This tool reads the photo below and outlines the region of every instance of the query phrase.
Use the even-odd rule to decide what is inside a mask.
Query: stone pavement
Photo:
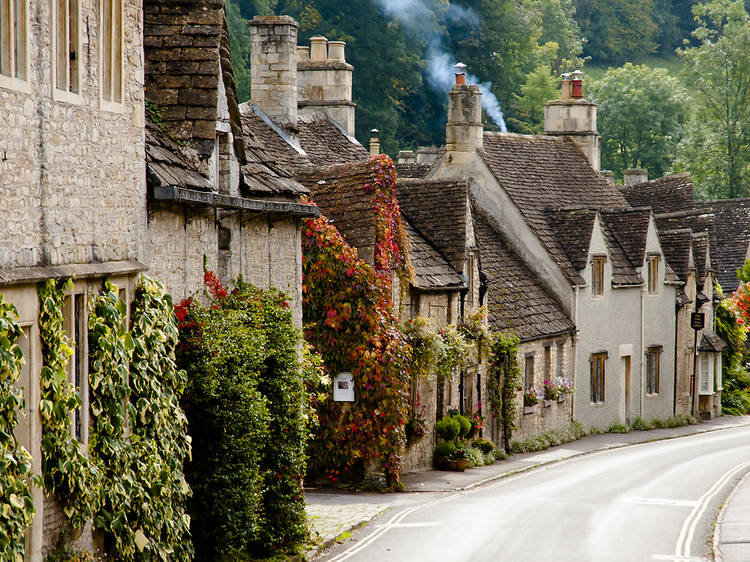
[[[741,479],[728,499],[717,521],[714,543],[715,561],[720,562],[750,562],[750,472]]]
[[[308,560],[335,542],[336,537],[366,524],[384,512],[390,505],[406,503],[418,493],[441,493],[471,489],[522,471],[579,455],[635,444],[750,425],[750,416],[724,416],[692,426],[631,432],[626,434],[605,434],[588,436],[573,442],[539,452],[515,455],[489,466],[473,468],[462,473],[428,470],[403,474],[402,478],[407,494],[353,493],[327,489],[307,489],[305,493],[310,524],[312,529],[320,535],[319,545],[307,554]],[[750,562],[750,493],[750,476],[736,495],[737,504],[733,503],[725,512],[726,540],[736,540],[737,535],[732,533],[737,520],[737,533],[743,533],[740,524],[744,524],[744,550],[739,558],[726,556],[725,562]],[[732,548],[736,550],[740,548],[737,543],[721,543],[720,548],[728,553]],[[724,542],[725,525],[721,525],[721,535]]]

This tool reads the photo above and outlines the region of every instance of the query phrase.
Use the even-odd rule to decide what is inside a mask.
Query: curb
[[[471,490],[493,482],[502,479],[542,467],[584,456],[611,450],[653,442],[669,440],[733,429],[750,426],[750,422],[730,427],[711,428],[690,433],[647,439],[630,443],[626,443],[600,447],[587,451],[579,452],[568,457],[541,462],[525,467],[491,476],[475,482],[466,485],[462,487],[452,488],[446,491],[451,492]]]
[[[719,547],[721,534],[721,527],[726,511],[731,503],[734,496],[743,484],[750,476],[750,472],[747,472],[737,483],[733,488],[723,503],[720,509],[714,525],[714,531],[712,543],[712,548],[715,562],[723,562],[724,558]]]

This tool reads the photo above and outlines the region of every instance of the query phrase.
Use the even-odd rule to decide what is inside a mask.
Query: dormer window
[[[597,297],[602,297],[604,293],[604,266],[606,258],[603,256],[595,256],[592,260],[592,279],[591,283],[592,291],[592,296]]]
[[[648,256],[648,294],[658,294],[659,282],[659,268],[660,256],[656,255]]]

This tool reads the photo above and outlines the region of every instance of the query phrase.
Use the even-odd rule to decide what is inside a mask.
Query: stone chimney
[[[251,102],[282,128],[296,132],[297,122],[297,37],[298,23],[290,16],[257,16],[249,23],[251,38]]]
[[[434,146],[427,146],[425,147],[419,147],[417,151],[416,162],[420,164],[425,163],[432,163],[439,157],[440,153],[440,149]]]
[[[369,149],[370,155],[374,156],[380,154],[379,131],[378,129],[372,129],[370,134]]]
[[[606,180],[608,184],[614,186],[615,182],[614,176],[614,172],[610,170],[600,170],[600,175]]]
[[[298,51],[297,64],[298,88],[299,95],[298,104],[300,115],[305,116],[325,115],[346,130],[353,137],[355,129],[355,105],[352,101],[352,77],[353,67],[345,61],[345,41],[329,41],[324,37],[317,36],[310,39],[309,56],[306,52],[307,47],[300,47]]]
[[[402,150],[398,152],[397,161],[398,164],[412,164],[416,163],[416,158],[415,154],[413,150]]]
[[[461,63],[454,66],[456,81],[449,94],[449,103],[446,128],[446,150],[452,161],[463,160],[483,146],[482,106],[481,102],[482,96],[478,86],[466,84],[466,66]]]
[[[561,99],[547,102],[544,108],[544,134],[567,137],[574,141],[588,159],[593,169],[599,172],[600,168],[600,152],[599,137],[596,124],[596,104],[583,100],[583,73],[577,70],[569,75],[563,75],[561,94]]]
[[[631,169],[627,169],[623,170],[623,181],[624,185],[632,185],[649,181],[648,180],[648,173],[646,169],[640,168],[635,168]]]

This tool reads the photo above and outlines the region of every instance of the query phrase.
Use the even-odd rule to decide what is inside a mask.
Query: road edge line
[[[712,547],[714,559],[715,562],[723,562],[723,555],[720,550],[721,526],[727,509],[737,491],[744,482],[744,481],[750,477],[750,470],[740,479],[727,496],[722,505],[715,521],[712,542]]]

